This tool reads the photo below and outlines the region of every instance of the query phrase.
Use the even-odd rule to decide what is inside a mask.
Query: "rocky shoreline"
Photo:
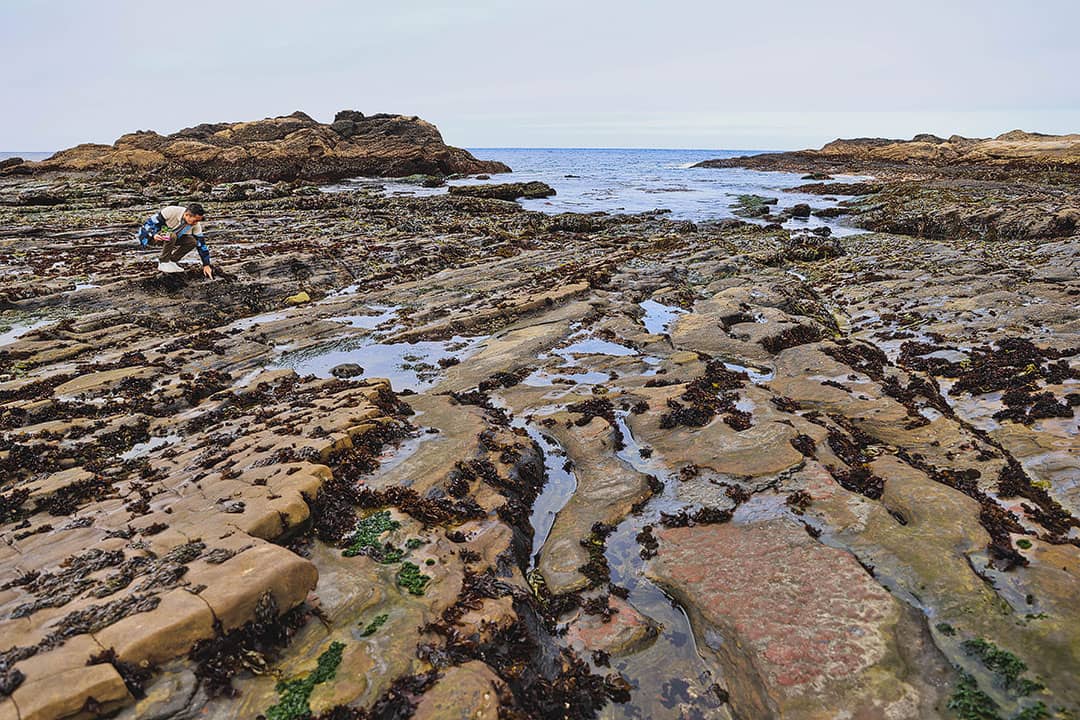
[[[1080,400],[1080,292],[1073,187],[1032,168],[1020,181],[930,174],[856,179],[859,198],[843,204],[852,223],[876,231],[837,239],[747,221],[673,222],[660,215],[542,215],[503,198],[548,190],[517,187],[429,197],[385,197],[372,187],[325,194],[301,177],[235,176],[243,165],[184,180],[158,171],[95,174],[45,165],[0,178],[0,461],[0,553],[0,718],[247,718],[832,717],[839,707],[863,718],[1068,718],[1080,713],[1080,498],[1077,411]],[[159,275],[130,237],[154,208],[200,193],[210,198],[219,280]],[[862,164],[829,160],[829,173],[870,174]]]
[[[1013,131],[992,139],[944,138],[921,134],[910,141],[878,139],[837,140],[819,149],[710,160],[697,164],[703,168],[741,167],[761,170],[806,173],[807,184],[793,190],[820,195],[863,195],[850,209],[855,225],[870,230],[937,239],[964,238],[994,240],[1010,238],[1035,240],[1069,238],[1080,228],[1080,135],[1055,136]],[[870,181],[833,180],[833,175],[870,176]]]

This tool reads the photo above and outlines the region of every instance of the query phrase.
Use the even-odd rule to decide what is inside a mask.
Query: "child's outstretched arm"
[[[213,272],[210,261],[210,252],[205,240],[205,234],[194,235],[196,242],[196,249],[202,262],[203,268],[203,273],[208,277],[212,278]]]

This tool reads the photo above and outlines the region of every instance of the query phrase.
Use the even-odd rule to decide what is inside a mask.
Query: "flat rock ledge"
[[[852,554],[819,544],[794,522],[779,520],[744,526],[734,524],[660,530],[660,550],[652,569],[657,579],[690,609],[704,645],[716,653],[734,681],[728,685],[733,709],[747,717],[821,718],[842,707],[858,718],[920,717],[926,700],[905,678],[905,661],[897,649],[904,613],[900,604],[868,574]]]
[[[243,386],[213,395],[167,422],[176,448],[148,463],[128,456],[126,468],[136,470],[119,480],[96,471],[112,438],[146,431],[149,416],[122,413],[87,428],[79,441],[62,450],[45,446],[70,423],[52,420],[20,428],[11,436],[20,443],[0,453],[5,475],[30,479],[6,501],[21,501],[21,507],[7,506],[0,547],[4,567],[0,580],[0,627],[5,675],[21,677],[21,683],[0,706],[0,718],[50,718],[75,716],[88,706],[101,712],[133,702],[116,663],[149,668],[187,654],[197,642],[212,639],[252,621],[267,605],[281,614],[304,602],[319,576],[314,563],[275,543],[309,521],[309,503],[332,473],[322,460],[357,443],[376,442],[396,420],[383,411],[387,382],[299,381],[291,371],[264,372]],[[70,402],[105,402],[134,383],[165,382],[159,367],[135,366],[81,375],[34,399],[9,399],[30,394],[19,380],[1,384],[5,412],[42,413]],[[35,461],[71,466],[40,479],[30,480]],[[201,442],[189,444],[178,434],[198,425],[204,434]],[[277,407],[266,401],[276,393],[294,400]],[[176,386],[179,403],[185,391]],[[111,652],[114,663],[101,660]]]

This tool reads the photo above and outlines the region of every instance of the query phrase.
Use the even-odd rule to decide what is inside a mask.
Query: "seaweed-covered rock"
[[[741,217],[751,218],[762,217],[770,214],[771,210],[770,206],[775,206],[778,202],[778,198],[772,197],[766,197],[750,194],[752,195],[739,195],[731,206],[733,213]]]
[[[806,218],[810,216],[812,209],[808,204],[800,203],[791,207],[787,212],[793,217],[802,218]]]
[[[542,182],[535,181],[526,183],[514,183],[487,185],[475,185],[453,186],[449,189],[450,195],[508,200],[515,200],[521,198],[533,199],[549,197],[555,195],[556,191],[548,185]]]

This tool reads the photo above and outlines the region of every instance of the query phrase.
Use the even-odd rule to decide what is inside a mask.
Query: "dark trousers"
[[[196,245],[196,240],[192,234],[187,234],[175,240],[169,240],[165,242],[159,260],[161,262],[176,262],[192,250]]]

